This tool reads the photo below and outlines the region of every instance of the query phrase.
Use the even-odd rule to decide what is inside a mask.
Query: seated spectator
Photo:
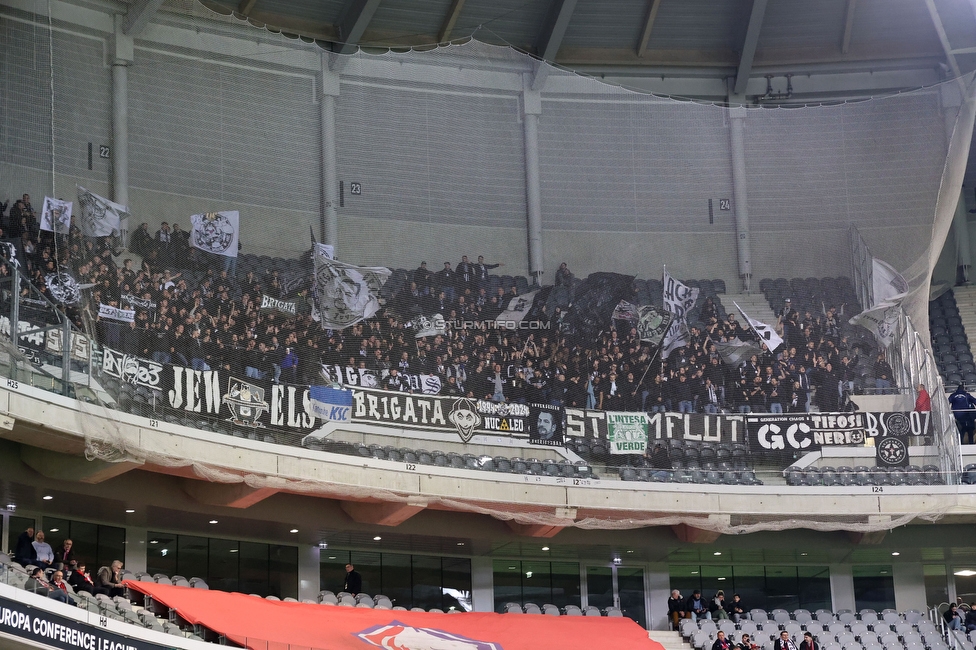
[[[729,619],[726,609],[726,604],[723,590],[718,590],[715,597],[712,602],[709,609],[713,616],[713,618],[722,619]]]
[[[64,580],[64,572],[58,568],[53,574],[51,578],[51,584],[53,588],[52,593],[48,596],[67,603],[68,604],[74,606],[76,603],[70,595],[68,586]],[[55,595],[58,591],[67,599],[63,601],[60,595]]]
[[[88,575],[85,562],[78,562],[72,566],[69,577],[68,582],[76,592],[81,591],[85,591],[93,596],[95,588],[92,578]]]
[[[820,650],[820,646],[815,642],[812,632],[807,631],[803,635],[804,639],[800,646],[800,650]]]
[[[699,589],[696,589],[688,598],[685,603],[685,610],[689,613],[692,620],[697,623],[700,617],[709,620],[712,618],[707,601],[704,600]]]
[[[73,606],[77,603],[68,594],[65,590],[59,588],[44,578],[43,570],[39,567],[35,567],[31,573],[25,584],[25,590],[60,601]],[[56,570],[55,575],[56,580],[63,585],[63,573]]]
[[[959,631],[963,629],[964,625],[964,614],[960,611],[955,603],[951,603],[948,610],[943,614],[943,618],[948,628],[955,631]]]
[[[780,636],[774,643],[774,650],[797,650],[795,642],[790,636],[789,632],[785,630],[780,632]]]
[[[746,610],[739,594],[735,593],[731,602],[726,605],[726,610],[729,616],[735,623],[739,623],[746,615]]]
[[[37,554],[33,544],[35,531],[33,527],[29,527],[19,535],[15,546],[14,559],[23,566],[36,565]]]
[[[56,554],[56,564],[58,568],[65,569],[69,568],[75,559],[73,548],[73,541],[70,539],[65,539],[61,547]]]
[[[124,588],[122,582],[121,571],[123,567],[123,563],[118,560],[114,560],[110,566],[102,566],[98,571],[94,582],[95,588],[95,593],[101,593],[111,597],[120,596],[124,595]]]
[[[35,564],[45,569],[50,568],[53,564],[55,560],[53,549],[49,544],[45,542],[45,535],[43,531],[37,531],[35,539],[33,543],[36,555],[36,560]]]
[[[673,589],[668,600],[668,615],[672,625],[672,629],[677,630],[680,619],[685,618],[689,618],[689,614],[685,608],[685,600],[681,595],[679,590]]]
[[[736,646],[737,650],[759,650],[759,646],[753,641],[748,633],[744,633],[741,635],[740,642]]]
[[[731,650],[731,645],[730,641],[726,638],[724,630],[718,630],[716,634],[716,639],[712,645],[712,650]]]

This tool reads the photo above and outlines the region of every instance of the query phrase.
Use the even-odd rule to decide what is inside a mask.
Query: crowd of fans
[[[278,270],[237,274],[219,257],[190,248],[187,230],[164,223],[155,234],[143,223],[132,233],[128,247],[142,262],[124,256],[117,238],[86,238],[73,224],[67,236],[41,231],[27,194],[0,221],[7,241],[21,238],[27,276],[36,289],[56,303],[46,279],[64,269],[85,289],[81,304],[67,309],[79,325],[88,324],[104,346],[146,359],[277,382],[322,384],[322,364],[373,370],[384,388],[407,391],[418,388],[405,375],[438,375],[442,394],[608,410],[707,412],[731,411],[796,412],[818,407],[822,411],[842,410],[861,376],[859,351],[843,333],[836,308],[825,306],[823,313],[799,312],[787,301],[778,314],[776,326],[786,342],[773,354],[767,350],[734,367],[724,363],[713,344],[734,339],[759,341],[750,329],[733,315],[723,316],[721,303],[709,295],[692,313],[689,343],[662,360],[651,345],[640,341],[632,322],[611,321],[593,341],[564,333],[565,309],[541,306],[538,329],[481,329],[477,326],[451,327],[443,334],[415,339],[411,318],[418,314],[440,314],[450,323],[482,323],[494,319],[519,292],[515,285],[492,288],[490,272],[501,265],[463,259],[432,273],[422,262],[402,290],[389,298],[376,316],[343,330],[325,330],[313,319],[309,283],[287,281]],[[261,309],[262,295],[297,301],[297,317]],[[135,309],[134,324],[99,318],[99,304]],[[872,371],[878,388],[890,388],[891,369],[879,354]],[[573,287],[576,281],[565,262],[556,273],[556,286]]]
[[[65,539],[56,552],[46,541],[44,532],[28,526],[17,538],[13,559],[25,567],[29,567],[29,577],[25,586],[27,590],[70,604],[76,604],[65,585],[70,585],[74,592],[83,591],[93,595],[100,593],[111,597],[124,595],[122,569],[124,564],[117,559],[107,566],[100,567],[93,578],[88,572],[85,562],[77,557],[71,539]]]

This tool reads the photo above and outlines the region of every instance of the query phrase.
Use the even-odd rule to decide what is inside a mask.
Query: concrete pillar
[[[731,157],[734,201],[733,205],[736,227],[736,237],[739,275],[742,280],[742,290],[747,293],[751,290],[751,249],[747,193],[746,166],[744,148],[744,124],[747,112],[743,106],[729,108]],[[734,100],[730,96],[730,103]]]
[[[829,577],[833,611],[837,611],[841,609],[848,609],[856,611],[855,604],[853,578],[851,565],[829,565]]]
[[[2,528],[0,528],[0,550],[5,549],[12,549],[12,546],[10,536],[10,512],[6,509],[2,511]]]
[[[112,199],[123,206],[129,206],[128,153],[128,67],[134,61],[134,39],[124,34],[122,30],[123,15],[116,15],[112,56]]]
[[[330,68],[331,58],[330,53],[322,53],[321,59],[320,90],[320,123],[322,186],[322,210],[320,228],[320,240],[338,249],[338,221],[337,210],[339,201],[335,112],[336,100],[340,91],[340,74]]]
[[[472,595],[473,611],[482,612],[494,612],[493,580],[493,568],[492,557],[471,557],[471,563]]]
[[[654,563],[647,566],[645,570],[649,604],[647,622],[650,630],[668,630],[668,607],[667,602],[670,596],[670,578],[668,565],[664,563]]]
[[[968,214],[962,189],[953,219],[953,226],[954,234],[957,244],[957,251],[958,255],[957,262],[957,278],[960,273],[964,282],[969,282],[969,273],[972,263],[970,232],[968,225]]]
[[[316,600],[320,589],[320,549],[317,545],[299,545],[298,550],[298,600]]]
[[[523,115],[526,187],[527,229],[529,272],[536,284],[541,284],[543,272],[541,194],[538,143],[538,116],[542,113],[541,92],[532,89],[533,74],[523,74]]]
[[[126,538],[125,555],[122,559],[126,569],[135,573],[140,572],[146,572],[147,568],[147,549],[148,529],[140,527],[126,527]]]
[[[927,604],[923,568],[922,564],[913,562],[902,564],[897,563],[892,566],[892,574],[895,598],[895,608],[900,611],[915,609],[922,612],[926,611]]]

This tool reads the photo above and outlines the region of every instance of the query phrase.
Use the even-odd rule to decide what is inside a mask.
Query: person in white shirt
[[[33,542],[33,546],[37,556],[37,566],[46,569],[51,567],[55,558],[53,550],[49,544],[45,542],[45,536],[43,531],[38,531]]]

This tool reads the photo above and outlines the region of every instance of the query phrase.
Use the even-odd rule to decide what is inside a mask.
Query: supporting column
[[[668,565],[664,563],[654,563],[647,566],[646,571],[646,583],[648,591],[647,596],[649,601],[648,620],[649,628],[653,630],[669,630],[667,602],[670,596],[670,578]]]
[[[739,275],[742,280],[742,290],[746,293],[750,293],[752,272],[751,267],[751,251],[746,178],[746,166],[744,150],[744,124],[747,110],[741,106],[729,108],[732,173],[734,202],[733,206],[736,226],[736,237]],[[730,105],[742,101],[743,97],[730,95],[729,100]]]
[[[529,272],[535,284],[541,285],[543,272],[542,241],[541,188],[540,180],[538,144],[538,116],[542,113],[541,92],[533,89],[533,74],[525,73],[523,77],[523,105],[527,216],[527,231]]]
[[[123,33],[122,24],[125,16],[116,15],[112,63],[112,199],[123,206],[129,206],[128,153],[128,67],[134,60],[134,42],[132,37]]]
[[[957,280],[966,284],[969,280],[969,273],[972,263],[970,236],[968,224],[968,215],[962,189],[953,219],[953,229],[957,245]]]
[[[0,548],[5,549],[9,549],[13,548],[13,544],[11,544],[10,535],[10,511],[5,509],[2,512],[2,528],[0,528]]]
[[[300,545],[298,549],[298,597],[300,601],[306,599],[316,601],[320,588],[320,549],[318,545]]]
[[[493,580],[493,568],[492,557],[471,557],[472,601],[473,611],[480,612],[494,612]]]
[[[126,539],[125,554],[124,558],[117,558],[122,560],[126,569],[135,573],[147,571],[147,544],[148,532],[146,528],[138,527],[126,527]]]
[[[895,601],[895,608],[899,611],[914,609],[924,612],[927,607],[923,568],[921,563],[895,563],[892,567],[892,573]]]
[[[829,565],[829,578],[833,610],[847,609],[856,611],[855,606],[854,589],[852,571],[851,565]]]
[[[338,71],[332,69],[333,54],[322,53],[321,60],[320,89],[321,87],[320,104],[321,120],[320,124],[322,185],[322,210],[320,228],[320,237],[323,242],[338,249],[338,220],[337,211],[339,199],[338,192],[337,151],[336,139],[335,106],[340,89],[340,77]]]

